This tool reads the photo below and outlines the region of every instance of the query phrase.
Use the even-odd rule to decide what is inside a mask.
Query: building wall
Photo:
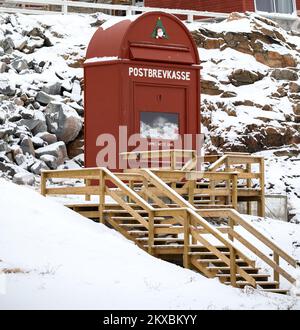
[[[254,11],[254,0],[145,0],[145,6],[153,7],[186,9],[203,11],[222,12],[237,12],[250,11]],[[300,0],[298,0],[300,4]]]

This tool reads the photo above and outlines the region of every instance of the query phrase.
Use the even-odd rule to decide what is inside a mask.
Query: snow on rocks
[[[48,106],[46,107],[45,112],[48,129],[49,131],[57,136],[58,140],[62,140],[66,143],[73,141],[78,135],[82,127],[82,120],[78,114],[75,109],[65,104],[57,102],[50,102]]]
[[[82,126],[84,110],[81,85],[83,74],[81,64],[84,60],[86,47],[96,28],[90,26],[97,16],[101,20],[101,14],[84,16],[78,15],[75,21],[69,17],[53,16],[35,16],[16,14],[0,14],[0,138],[4,140],[0,144],[0,153],[3,171],[2,175],[12,178],[15,173],[13,169],[17,166],[24,168],[35,175],[40,172],[40,167],[58,168],[68,157],[67,151],[73,157],[78,155],[83,150],[78,146],[77,137],[82,135]],[[60,140],[59,148],[54,152],[50,149],[50,154],[44,154],[45,160],[39,158],[42,148],[49,146],[58,142]],[[32,157],[29,164],[28,156]],[[107,19],[105,14],[102,21]],[[75,147],[76,145],[76,152],[72,151]],[[15,153],[17,149],[19,157]],[[71,144],[74,140],[76,144]]]
[[[63,141],[59,141],[47,146],[35,150],[36,157],[39,158],[42,156],[47,155],[51,155],[57,158],[57,165],[59,165],[63,164],[66,159],[68,158],[66,146],[64,142]]]

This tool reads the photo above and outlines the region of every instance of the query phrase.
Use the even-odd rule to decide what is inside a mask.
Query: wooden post
[[[260,200],[258,210],[258,215],[262,217],[265,217],[265,179],[265,171],[264,162],[264,158],[262,157],[260,161],[260,187],[261,191],[260,196]]]
[[[234,231],[234,221],[230,216],[229,219],[229,225],[231,229],[231,231]],[[232,241],[234,241],[234,239],[233,235],[229,232],[228,234],[228,238]]]
[[[83,180],[85,181],[85,186],[87,187],[91,185],[91,180],[87,179]],[[90,201],[91,199],[91,195],[87,194],[85,196],[85,201]]]
[[[148,227],[149,225],[148,234],[148,253],[152,255],[153,255],[154,237],[154,212],[152,211],[150,211],[149,214]]]
[[[278,253],[274,251],[274,261],[279,267],[279,257]],[[280,282],[279,281],[279,274],[275,269],[274,271],[274,281]]]
[[[229,157],[230,156],[226,155],[225,164],[225,172],[230,172]],[[226,187],[229,191],[231,187],[230,186],[230,180],[226,180]],[[228,206],[230,203],[230,196],[227,196],[226,199],[227,202],[226,203]]]
[[[188,187],[188,199],[190,204],[194,205],[194,192],[196,185],[196,181],[194,180],[189,180]]]
[[[251,203],[251,201],[247,201],[247,214],[250,215],[252,214]],[[247,164],[246,167],[246,173],[251,173],[252,171],[252,169],[251,164]],[[252,184],[251,183],[251,179],[247,179],[246,182],[247,180],[247,188],[251,188]]]
[[[174,150],[170,150],[170,164],[171,170],[175,170],[176,168],[176,158]]]
[[[237,174],[233,174],[232,177],[232,194],[231,198],[232,200],[232,204],[233,208],[237,210],[238,203],[238,199],[237,184]]]
[[[215,180],[211,179],[209,185],[209,190],[210,188],[212,192],[213,191],[215,190],[215,186],[216,186]],[[214,205],[216,202],[216,198],[214,194],[212,193],[210,196],[210,204]]]
[[[103,225],[105,223],[104,219],[105,201],[105,192],[106,188],[105,183],[105,175],[104,171],[100,170],[99,181],[99,223],[100,221]]]
[[[236,252],[234,248],[232,247],[230,247],[230,281],[232,286],[235,287],[236,287]]]
[[[41,174],[40,189],[41,195],[46,196],[46,175],[42,170]]]
[[[190,258],[189,254],[190,250],[190,215],[188,211],[186,211],[186,216],[184,220],[184,249],[183,260],[183,264],[184,268],[190,268]]]

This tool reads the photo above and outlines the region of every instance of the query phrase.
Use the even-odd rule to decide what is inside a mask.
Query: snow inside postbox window
[[[146,138],[161,139],[170,140],[174,140],[178,138],[179,130],[179,117],[178,113],[173,113],[151,112],[140,112],[140,131],[141,137]]]

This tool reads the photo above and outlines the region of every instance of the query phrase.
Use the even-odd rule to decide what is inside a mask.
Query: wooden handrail
[[[249,223],[244,220],[237,211],[236,211],[232,209],[226,209],[225,212],[233,219],[235,223],[240,225],[244,228],[273,251],[277,253],[278,255],[288,263],[294,267],[297,267],[298,263],[298,261],[293,258],[284,251],[277,245],[261,233]]]
[[[273,251],[274,256],[276,261],[279,257],[295,268],[299,265],[298,261],[290,256],[277,245],[261,233],[254,227],[249,223],[243,219],[239,213],[235,210],[231,209],[221,209],[212,211],[208,209],[204,209],[196,211],[205,217],[215,217],[218,215],[223,217],[227,216],[233,221],[235,225],[240,225],[262,243],[266,246]],[[235,238],[243,244],[246,248],[250,250],[262,260],[265,262],[274,270],[275,274],[278,273],[288,280],[292,285],[295,281],[295,278],[292,276],[274,261],[258,249],[251,243],[238,233],[232,228],[229,233],[229,235]]]

